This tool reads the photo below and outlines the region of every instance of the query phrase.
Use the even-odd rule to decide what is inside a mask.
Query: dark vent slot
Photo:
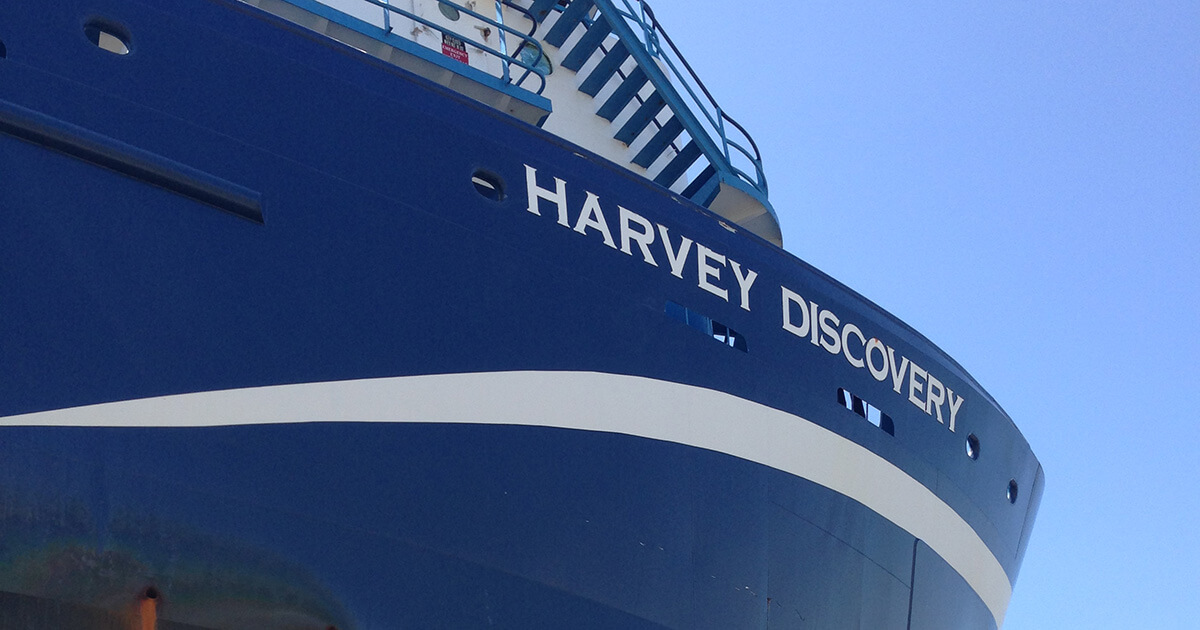
[[[895,427],[892,418],[878,408],[844,389],[838,388],[838,403],[863,418],[890,435],[895,435]]]
[[[746,338],[741,334],[725,325],[695,311],[671,301],[667,301],[665,311],[667,315],[693,328],[723,344],[746,353],[748,349]]]
[[[165,189],[255,222],[262,225],[263,217],[259,193],[186,165],[73,125],[0,100],[0,132],[59,152]]]

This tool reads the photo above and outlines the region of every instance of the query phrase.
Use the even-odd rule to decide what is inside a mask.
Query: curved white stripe
[[[471,423],[529,425],[611,432],[672,442],[729,454],[797,475],[857,500],[929,545],[958,572],[979,595],[1001,627],[1012,589],[1003,567],[968,523],[929,489],[897,467],[857,443],[797,416],[714,390],[639,377],[585,372],[501,372],[403,377],[276,386],[179,395],[104,404],[0,418],[0,424],[72,426],[203,426],[328,421]]]

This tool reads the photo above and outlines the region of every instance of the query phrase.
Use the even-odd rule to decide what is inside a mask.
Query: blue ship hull
[[[9,2],[0,13],[0,472],[0,628],[134,627],[150,594],[160,628],[997,628],[1001,623],[1041,494],[1042,470],[1010,419],[961,368],[920,335],[826,275],[667,190],[543,131],[233,0]],[[833,312],[893,352],[893,373],[904,356],[966,402],[956,418],[925,380],[924,409],[902,388],[796,329]],[[590,192],[613,223],[622,207],[665,231],[645,255],[578,224]],[[98,17],[128,27],[133,53],[122,58],[93,47],[82,26]],[[838,400],[850,391],[887,413],[890,435]],[[557,177],[566,183],[568,227],[547,198]],[[684,236],[697,244],[676,276],[667,261]],[[726,265],[706,286],[699,245]],[[753,290],[743,293],[728,259],[758,273]],[[481,173],[505,191],[489,199],[471,180]],[[963,454],[967,434],[983,445],[977,461]]]

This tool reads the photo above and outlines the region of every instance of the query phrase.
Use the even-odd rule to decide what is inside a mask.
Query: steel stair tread
[[[662,110],[666,105],[665,98],[656,90],[643,102],[615,135],[615,139],[629,145],[641,133]]]
[[[720,184],[720,179],[714,166],[710,164],[683,190],[682,195],[691,199],[700,205],[707,206],[715,197]]]
[[[607,52],[604,57],[597,65],[579,87],[579,90],[594,98],[616,72],[624,61],[629,58],[630,54],[624,43],[618,40],[612,49]]]
[[[667,147],[683,130],[683,123],[676,117],[671,117],[654,135],[650,140],[637,154],[632,161],[639,166],[648,167],[665,151]]]
[[[601,16],[594,22],[566,56],[560,61],[560,66],[571,70],[578,71],[599,47],[606,37],[612,32],[609,22]]]
[[[528,9],[538,22],[543,22],[549,15],[553,8],[558,2],[558,0],[535,0]]]
[[[648,76],[641,67],[637,66],[599,109],[596,114],[612,122],[621,111],[635,97],[637,93],[648,81]]]
[[[692,139],[667,165],[654,179],[655,182],[666,187],[670,187],[699,157],[701,154],[700,146]]]
[[[561,14],[544,39],[545,42],[560,48],[573,31],[587,16],[594,3],[590,0],[573,0]]]

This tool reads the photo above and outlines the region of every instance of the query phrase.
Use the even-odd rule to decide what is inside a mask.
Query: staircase
[[[536,35],[546,44],[559,48],[559,67],[581,74],[576,78],[579,91],[596,100],[595,115],[611,123],[612,138],[630,147],[630,162],[646,169],[649,178],[776,244],[782,244],[776,216],[767,199],[767,188],[757,147],[740,126],[724,114],[668,38],[643,0],[531,0],[527,10],[542,27]]]

